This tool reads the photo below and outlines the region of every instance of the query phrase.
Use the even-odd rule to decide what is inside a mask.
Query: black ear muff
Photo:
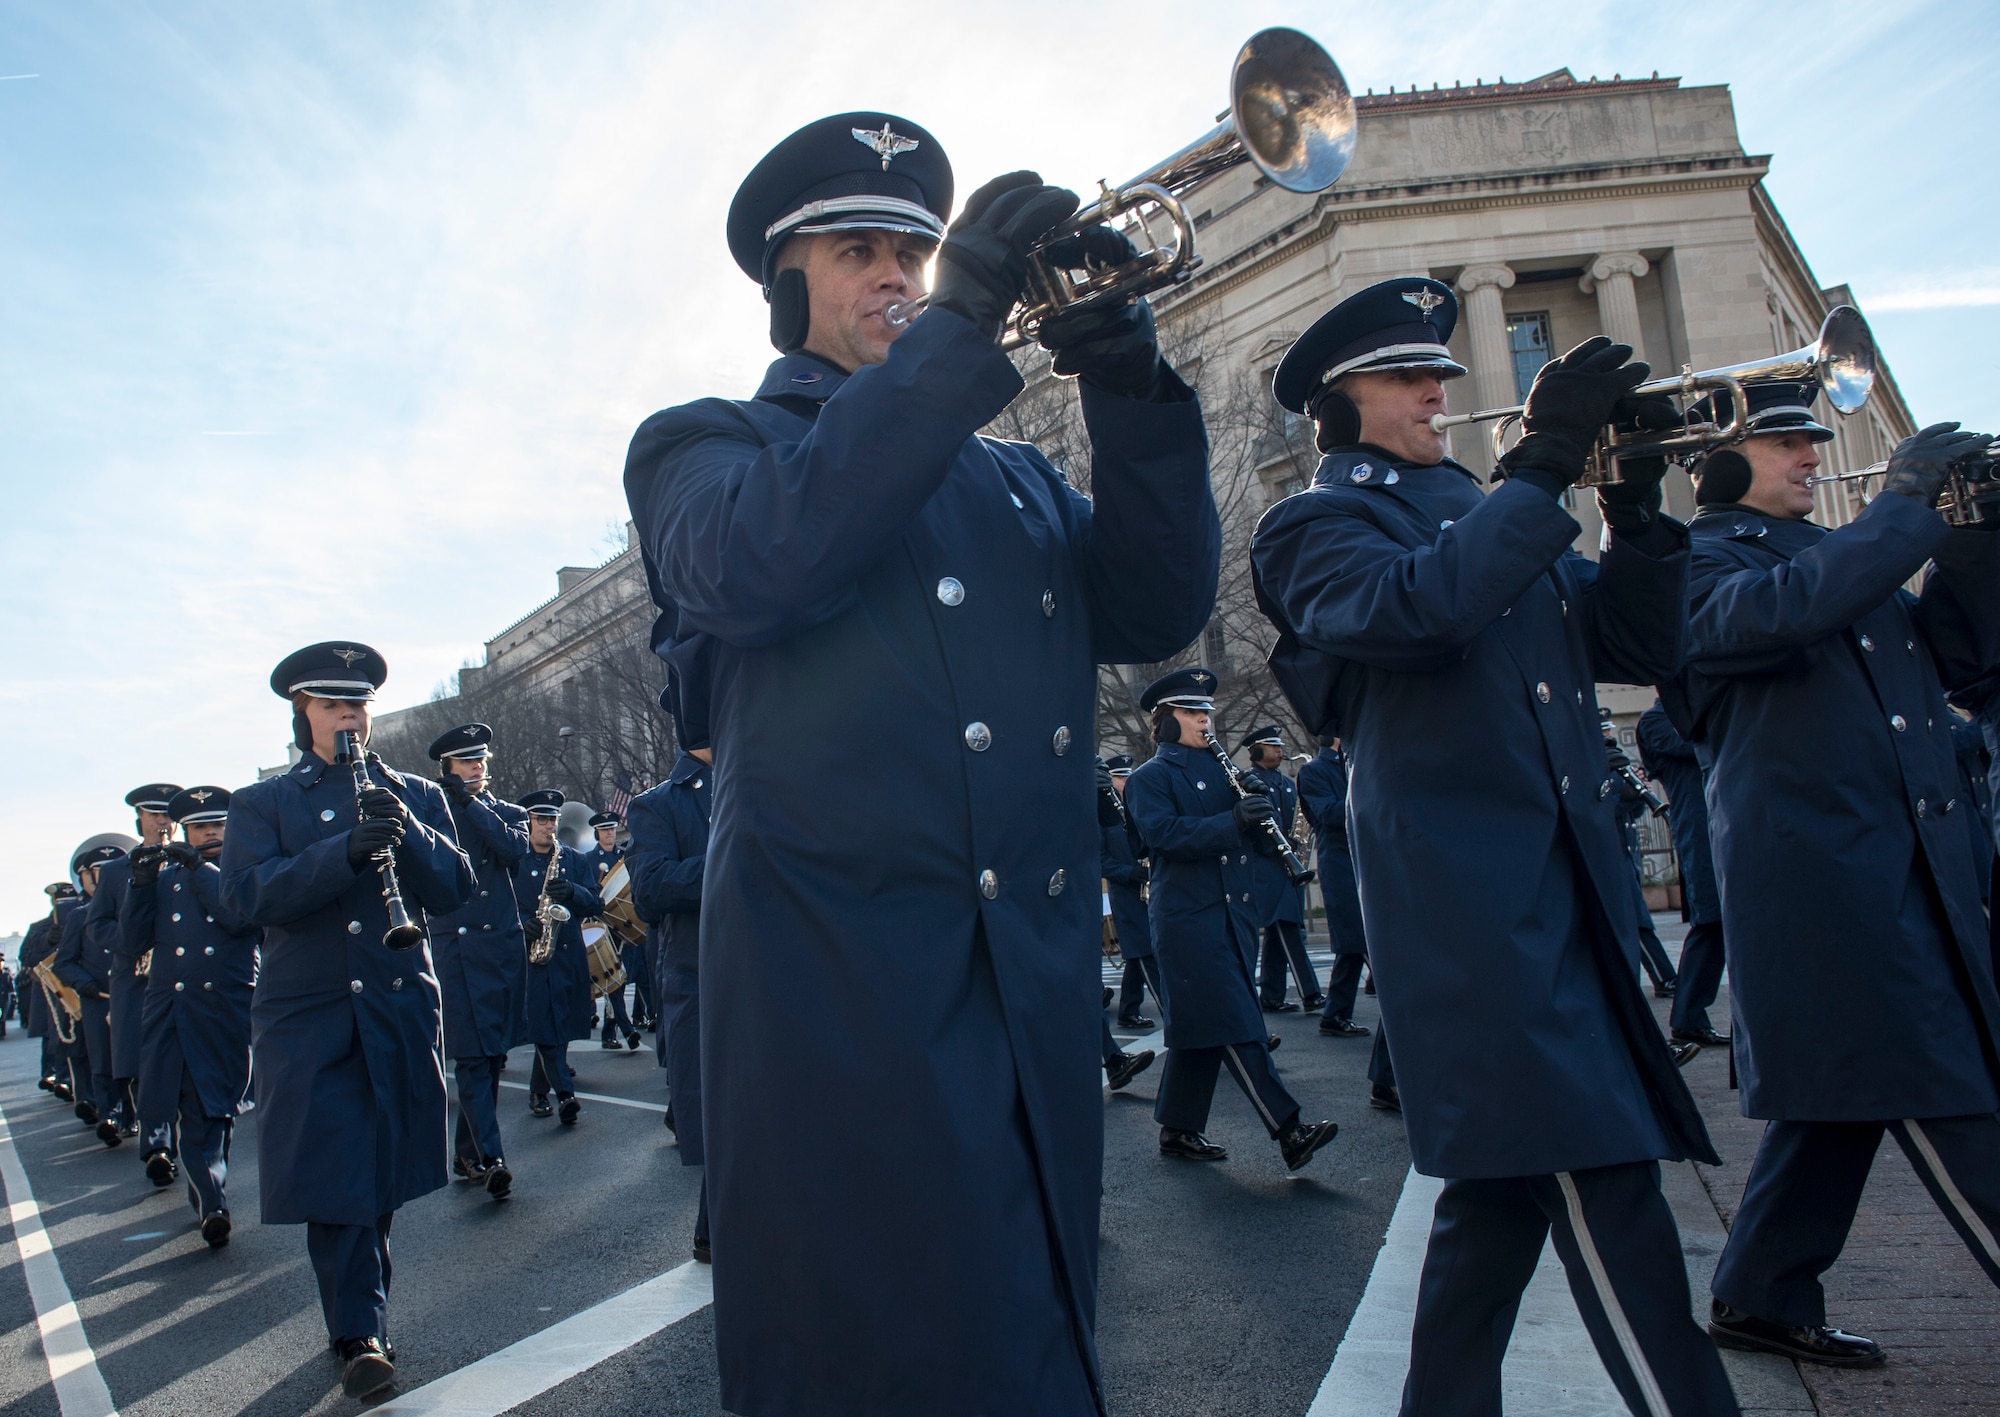
[[[1360,442],[1360,419],[1357,407],[1344,392],[1333,386],[1326,386],[1309,404],[1308,412],[1316,424],[1315,443],[1319,452],[1326,453],[1338,447],[1350,446]]]
[[[1169,714],[1160,720],[1153,730],[1153,739],[1158,745],[1176,744],[1180,742],[1180,727],[1177,715]]]
[[[294,742],[302,752],[312,750],[313,744],[310,722],[303,711],[295,709],[293,717]]]
[[[788,354],[803,348],[807,339],[810,315],[805,273],[801,268],[791,267],[778,272],[773,280],[767,296],[770,308],[770,337],[773,344],[780,352]]]
[[[1691,469],[1696,491],[1696,502],[1700,505],[1714,505],[1740,502],[1750,489],[1753,478],[1752,467],[1742,453],[1733,448],[1722,448],[1711,453]]]

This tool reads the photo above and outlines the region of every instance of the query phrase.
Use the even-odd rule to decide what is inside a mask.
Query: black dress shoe
[[[395,1346],[392,1340],[384,1339],[382,1343],[383,1351],[386,1357],[393,1363],[397,1355]],[[329,1339],[328,1350],[336,1358],[342,1357],[342,1340]]]
[[[1281,1046],[1282,1040],[1281,1036],[1274,1034],[1267,1035],[1267,1050],[1274,1053]]]
[[[1323,994],[1302,1001],[1302,1010],[1309,1013],[1317,1013],[1324,1009],[1327,1000]]]
[[[641,1034],[635,1028],[626,1032],[625,1039],[627,1048],[632,1051],[639,1051],[642,1046]]]
[[[471,1180],[475,1179],[476,1162],[469,1162],[467,1158],[455,1155],[452,1164],[452,1169],[455,1176],[462,1180]]]
[[[672,1106],[669,1103],[664,1112],[663,1121],[666,1128],[678,1138],[677,1124]]]
[[[1677,991],[1677,981],[1672,980],[1661,982],[1655,982],[1653,986],[1653,994],[1656,999],[1669,999],[1674,997]]]
[[[1371,969],[1365,977],[1361,986],[1361,991],[1364,995],[1374,997],[1377,992]]]
[[[558,1101],[561,1125],[573,1126],[581,1110],[580,1103],[574,1094],[563,1094],[558,1096]]]
[[[228,1210],[218,1210],[204,1217],[200,1224],[200,1233],[205,1243],[212,1249],[220,1249],[229,1243],[232,1225]]]
[[[1368,1036],[1372,1033],[1368,1027],[1355,1024],[1350,1019],[1322,1020],[1318,1027],[1320,1035],[1330,1037],[1355,1037]]]
[[[1151,1066],[1156,1056],[1154,1050],[1142,1050],[1136,1053],[1129,1054],[1116,1061],[1108,1061],[1105,1066],[1109,1089],[1115,1091],[1121,1089],[1131,1082],[1133,1078]]]
[[[704,1235],[699,1235],[694,1238],[691,1251],[692,1256],[695,1261],[702,1264],[712,1264],[711,1248],[709,1237]]]
[[[111,1118],[106,1117],[96,1123],[95,1132],[96,1137],[107,1146],[115,1148],[121,1143],[122,1139],[117,1122]]]
[[[624,1046],[614,1031],[608,1025],[604,1030],[600,1046],[603,1050],[620,1051]]]
[[[1295,1172],[1305,1166],[1322,1147],[1334,1139],[1338,1131],[1337,1124],[1331,1121],[1321,1121],[1313,1124],[1297,1123],[1278,1138],[1287,1168]]]
[[[484,1186],[489,1195],[498,1200],[505,1200],[511,1192],[512,1175],[502,1158],[494,1158],[487,1167],[484,1177]]]
[[[1709,1046],[1728,1046],[1731,1041],[1730,1036],[1721,1034],[1711,1026],[1704,1026],[1700,1028],[1686,1029],[1676,1028],[1671,1030],[1670,1036],[1674,1041]]]
[[[1163,1128],[1160,1135],[1159,1147],[1161,1155],[1194,1161],[1226,1161],[1228,1154],[1225,1147],[1209,1142],[1202,1134]]]
[[[156,1187],[163,1188],[172,1184],[177,1175],[177,1168],[173,1158],[164,1151],[156,1151],[145,1158],[145,1172],[148,1178]]]
[[[38,1081],[38,1086],[41,1090],[51,1092],[55,1091],[55,1079],[51,1076],[43,1076]]]
[[[67,1083],[57,1080],[52,1084],[50,1091],[62,1101],[69,1104],[73,1099],[72,1090]]]
[[[530,1094],[530,1111],[533,1116],[544,1118],[554,1115],[554,1110],[547,1096],[543,1094]]]
[[[1677,1068],[1683,1068],[1701,1054],[1701,1045],[1694,1043],[1676,1043],[1671,1046],[1672,1061]]]
[[[1157,1026],[1155,1020],[1142,1016],[1135,1016],[1127,1017],[1121,1016],[1116,1021],[1118,1027],[1141,1031],[1151,1030]]]
[[[128,1120],[119,1122],[118,1129],[121,1138],[135,1138],[139,1133],[139,1128],[136,1122]]]
[[[1109,1007],[1113,997],[1114,991],[1111,987],[1105,986],[1102,990],[1102,994],[1100,1008],[1104,1009]]]
[[[1398,1087],[1372,1084],[1368,1101],[1371,1108],[1401,1113],[1400,1093]]]
[[[1299,1012],[1301,1008],[1300,1004],[1287,1000],[1277,1003],[1264,1002],[1261,1007],[1265,1013],[1282,1013]]]
[[[78,1120],[87,1125],[95,1125],[99,1119],[98,1109],[93,1102],[87,1099],[75,1102],[74,1114]]]
[[[1775,1353],[1792,1359],[1839,1367],[1873,1367],[1885,1361],[1881,1348],[1872,1340],[1825,1326],[1790,1326],[1741,1313],[1718,1301],[1712,1301],[1708,1332],[1719,1346],[1740,1351]]]
[[[340,1345],[340,1355],[343,1361],[342,1389],[348,1397],[358,1399],[379,1391],[394,1382],[394,1368],[380,1340],[370,1336],[365,1338],[345,1341]]]

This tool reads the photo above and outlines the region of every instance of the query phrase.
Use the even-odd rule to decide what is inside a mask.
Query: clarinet
[[[425,932],[411,920],[403,900],[394,865],[392,849],[386,849],[374,857],[390,926],[383,936],[383,944],[391,950],[404,951],[413,948],[422,941]],[[336,734],[336,762],[353,765],[357,811],[360,817],[367,817],[362,797],[365,788],[375,786],[368,770],[365,751],[351,732],[341,731]]]
[[[1640,796],[1652,815],[1656,817],[1665,815],[1669,804],[1652,785],[1642,778],[1629,764],[1617,768],[1617,772],[1630,788]]]
[[[1274,815],[1261,823],[1274,843],[1287,875],[1293,885],[1304,885],[1314,878],[1316,872],[1302,861]],[[1212,734],[1204,732],[1204,741],[1222,769],[1229,784],[1240,799],[1246,799],[1253,795],[1269,796],[1261,793],[1253,794],[1244,786],[1237,768]]]

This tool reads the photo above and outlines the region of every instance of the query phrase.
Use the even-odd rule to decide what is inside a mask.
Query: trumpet
[[[2000,521],[2000,444],[1990,446],[1953,461],[1943,488],[1935,505],[1948,523],[1957,527],[1979,527]],[[1805,480],[1808,487],[1862,480],[1886,473],[1889,463],[1882,461],[1863,468],[1841,473],[1812,475]]]
[[[383,937],[383,944],[391,950],[404,951],[413,948],[424,939],[424,931],[412,921],[402,898],[395,868],[392,850],[385,850],[375,858],[389,925]],[[336,733],[336,762],[353,765],[357,809],[362,816],[366,815],[362,802],[363,789],[374,785],[368,769],[365,749],[354,733],[342,730]]]
[[[1095,308],[1128,304],[1156,290],[1186,282],[1200,265],[1193,223],[1181,199],[1198,184],[1248,161],[1275,185],[1300,194],[1320,192],[1337,182],[1352,158],[1356,137],[1355,107],[1348,85],[1335,62],[1316,41],[1295,30],[1279,27],[1256,32],[1238,51],[1231,73],[1229,110],[1209,133],[1147,171],[1115,188],[1101,181],[1099,195],[1058,230],[1041,239],[1028,254],[1026,292],[1010,318],[1000,346],[1009,350],[1034,342],[1047,319]],[[1093,227],[1120,222],[1137,249],[1131,259],[1101,268],[1067,265],[1052,254],[1058,245]],[[885,309],[886,322],[904,326],[928,305],[928,295]],[[1154,236],[1154,222],[1163,222],[1172,232],[1165,243]]]
[[[1756,432],[1743,385],[1779,381],[1816,381],[1834,409],[1845,417],[1865,406],[1876,375],[1877,357],[1871,331],[1862,316],[1851,306],[1841,305],[1829,312],[1814,343],[1791,352],[1740,364],[1699,371],[1684,367],[1679,375],[1636,385],[1632,395],[1674,394],[1691,404],[1702,396],[1727,392],[1732,410],[1728,423],[1685,421],[1680,432],[1664,436],[1648,431],[1626,434],[1606,428],[1593,447],[1580,486],[1602,486],[1620,481],[1616,465],[1620,459],[1685,458],[1739,441]],[[1523,416],[1525,404],[1470,413],[1433,415],[1429,426],[1437,434],[1467,424],[1497,420],[1492,439],[1496,461],[1503,453],[1506,433]]]
[[[1301,886],[1311,881],[1317,873],[1303,862],[1289,837],[1274,816],[1264,819],[1263,826],[1273,842],[1291,884]],[[1241,800],[1255,795],[1243,785],[1241,775],[1229,755],[1210,732],[1203,732],[1204,742],[1214,756],[1232,789]]]

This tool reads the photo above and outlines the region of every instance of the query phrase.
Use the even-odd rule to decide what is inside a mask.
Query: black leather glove
[[[549,882],[547,888],[548,898],[555,903],[567,905],[574,900],[576,893],[575,885],[571,880],[556,874]]]
[[[164,847],[153,845],[143,845],[134,850],[131,856],[130,880],[132,885],[143,889],[155,884],[167,853]]]
[[[523,923],[525,939],[531,945],[541,940],[544,933],[544,928],[541,920],[538,915],[531,913],[523,917]]]
[[[1882,490],[1904,496],[1933,507],[1946,482],[1953,462],[1979,452],[1993,441],[1991,435],[1958,431],[1961,426],[1956,422],[1945,422],[1929,426],[1899,443],[1889,458]]]
[[[1607,764],[1612,773],[1619,773],[1630,766],[1630,758],[1615,740],[1606,739]]]
[[[1650,524],[1660,513],[1662,507],[1661,482],[1669,465],[1664,457],[1619,459],[1616,464],[1619,481],[1597,488],[1598,506],[1606,524],[1615,532],[1633,533]],[[1673,431],[1682,426],[1682,418],[1672,401],[1665,395],[1627,396],[1613,411],[1613,426],[1621,435],[1645,438]]]
[[[1262,834],[1261,823],[1274,819],[1274,809],[1269,797],[1254,794],[1238,801],[1233,809],[1233,817],[1238,830],[1247,834]]]
[[[1538,374],[1526,400],[1523,422],[1524,436],[1500,461],[1510,477],[1520,477],[1557,497],[1582,476],[1588,452],[1632,389],[1650,375],[1650,366],[1642,361],[1630,362],[1631,348],[1597,335],[1544,367]]]
[[[939,251],[935,285],[929,306],[951,310],[997,341],[1024,288],[1027,265],[1026,254],[1033,244],[1076,211],[1079,201],[1073,192],[1043,184],[1034,171],[1019,171],[992,180],[973,193],[947,231]]]
[[[203,859],[199,851],[186,842],[174,842],[166,844],[163,848],[165,856],[176,864],[191,871],[198,867]]]
[[[1142,402],[1169,402],[1178,391],[1176,379],[1170,379],[1160,356],[1153,316],[1148,302],[1142,300],[1055,317],[1042,324],[1037,341],[1052,353],[1052,369],[1058,376],[1073,376],[1106,393]]]
[[[1101,758],[1095,763],[1095,781],[1098,824],[1102,827],[1118,826],[1123,820],[1123,811],[1111,774]]]
[[[74,988],[80,998],[87,999],[97,999],[102,997],[102,992],[93,981],[86,980]]]
[[[1255,772],[1243,772],[1238,777],[1245,791],[1267,797],[1271,796],[1271,790],[1268,784]]]
[[[401,821],[388,817],[365,817],[349,834],[347,846],[347,858],[352,870],[360,871],[382,852],[393,849],[402,840],[404,829]]]
[[[61,920],[52,914],[51,928],[47,936],[47,941],[51,953],[60,946],[63,938],[63,929]]]
[[[406,807],[397,795],[385,788],[371,786],[363,788],[360,794],[360,808],[363,819],[392,820],[406,828],[409,822],[409,815]]]
[[[469,784],[455,774],[448,771],[439,779],[449,802],[454,805],[466,805],[472,800],[472,793]]]

